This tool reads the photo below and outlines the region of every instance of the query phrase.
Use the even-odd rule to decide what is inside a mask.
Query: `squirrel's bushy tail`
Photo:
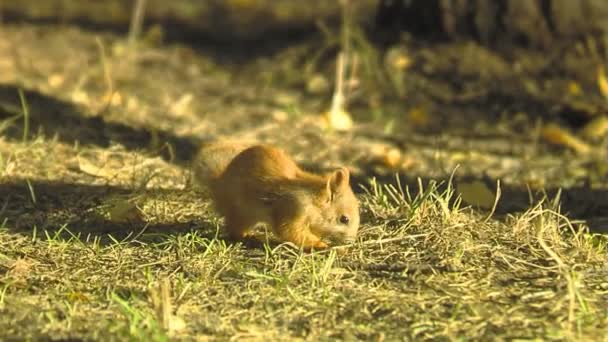
[[[247,148],[253,146],[256,142],[252,142],[233,140],[217,140],[206,142],[201,145],[193,164],[194,177],[199,184],[204,187],[208,186],[210,181],[220,176],[234,157]]]

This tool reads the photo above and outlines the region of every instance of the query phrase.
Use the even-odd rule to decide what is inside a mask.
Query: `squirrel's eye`
[[[340,223],[344,224],[348,224],[349,222],[349,218],[347,216],[343,215],[340,218]]]

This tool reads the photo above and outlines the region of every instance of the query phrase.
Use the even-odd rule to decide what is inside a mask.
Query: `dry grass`
[[[3,97],[0,102],[0,115],[15,114],[0,125],[0,340],[20,339],[173,340],[213,339],[288,340],[382,340],[515,339],[602,340],[608,332],[608,294],[607,237],[588,233],[585,226],[562,215],[557,200],[546,199],[515,215],[496,217],[463,206],[450,185],[421,182],[415,189],[370,182],[362,195],[363,223],[359,240],[354,245],[308,254],[271,239],[233,243],[222,240],[221,221],[210,209],[208,199],[190,189],[188,170],[135,150],[149,145],[133,141],[131,126],[157,130],[167,129],[176,135],[208,136],[218,132],[261,139],[300,153],[296,158],[327,168],[338,162],[358,166],[363,175],[370,142],[362,128],[349,135],[320,135],[317,128],[307,129],[306,118],[291,116],[273,121],[268,114],[274,109],[297,105],[302,113],[320,112],[317,99],[299,98],[300,90],[287,88],[285,80],[262,85],[263,74],[274,80],[282,67],[301,78],[299,64],[289,64],[281,54],[253,66],[249,74],[217,64],[203,54],[181,46],[142,47],[137,60],[122,70],[122,41],[109,33],[98,38],[75,28],[60,28],[5,26],[0,42],[0,82],[25,86],[48,97],[80,105],[78,112],[64,115],[61,125],[45,120],[72,107],[31,99],[31,129],[19,128],[21,108]],[[404,132],[400,147],[416,164],[408,169],[409,175],[443,178],[459,163],[464,174],[486,173],[509,184],[525,184],[537,179],[581,183],[588,160],[548,153],[509,129],[501,140],[471,140],[469,124],[464,135],[424,136]],[[97,141],[98,121],[81,119],[100,114],[122,132],[104,132]],[[58,139],[34,134],[39,130],[57,135]],[[461,108],[447,114],[465,118]],[[443,62],[441,52],[427,55]],[[418,77],[413,68],[407,75]]]
[[[162,162],[151,163],[131,152],[115,151],[113,160],[122,160],[121,164],[107,164],[110,170],[121,170],[122,178],[112,178],[109,170],[95,178],[104,191],[78,187],[91,175],[74,171],[70,156],[99,160],[100,149],[67,146],[40,139],[25,143],[10,143],[0,140],[0,188],[12,191],[0,194],[0,339],[55,338],[165,340],[170,339],[355,339],[389,340],[404,339],[460,339],[531,338],[585,340],[602,340],[608,328],[608,295],[607,238],[587,233],[584,226],[569,221],[552,201],[545,201],[516,216],[492,219],[460,204],[451,187],[440,189],[433,183],[408,190],[372,182],[361,196],[364,221],[359,240],[352,246],[308,254],[272,240],[265,242],[228,243],[221,238],[221,222],[213,215],[202,195],[184,189],[188,176],[182,173],[181,184],[163,183],[140,169],[127,165],[146,165],[158,175],[181,171]],[[69,175],[83,182],[61,183]],[[57,182],[57,187],[49,188],[45,181]],[[58,159],[39,158],[45,154]],[[57,177],[44,176],[42,170]]]

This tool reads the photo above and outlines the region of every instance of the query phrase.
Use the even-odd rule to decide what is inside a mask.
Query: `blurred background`
[[[362,184],[371,176],[392,180],[397,172],[409,183],[418,178],[447,179],[458,168],[455,178],[464,199],[470,204],[491,208],[499,178],[507,195],[501,204],[506,212],[527,207],[530,191],[555,193],[560,188],[570,189],[563,197],[575,214],[603,221],[604,209],[597,207],[607,182],[608,168],[606,150],[608,81],[605,72],[608,22],[608,3],[600,0],[507,0],[495,1],[465,0],[376,0],[304,1],[228,0],[224,1],[96,0],[3,0],[0,4],[0,117],[6,122],[1,131],[9,140],[38,135],[54,136],[63,141],[107,147],[117,143],[129,149],[144,149],[174,164],[187,166],[199,142],[223,136],[257,140],[281,145],[312,169],[326,169],[338,165],[349,165]],[[18,90],[23,89],[29,108],[28,128],[18,118],[24,110]]]

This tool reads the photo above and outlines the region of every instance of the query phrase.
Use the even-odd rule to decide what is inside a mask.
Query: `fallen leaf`
[[[32,273],[33,269],[37,262],[31,259],[23,258],[19,258],[12,263],[9,268],[9,272],[8,273],[12,276],[21,278],[26,276]]]
[[[402,158],[400,150],[399,150],[395,148],[391,148],[385,152],[382,159],[381,159],[384,165],[392,169],[395,169],[399,167],[401,162]]]
[[[412,59],[406,49],[400,46],[396,46],[388,49],[386,53],[384,58],[385,64],[390,70],[404,70],[409,68],[413,63]]]
[[[68,301],[72,303],[80,301],[81,302],[90,302],[90,300],[88,296],[84,293],[80,292],[69,292],[67,296]]]
[[[169,332],[173,333],[181,331],[185,329],[186,327],[186,323],[184,319],[175,315],[170,315],[168,322],[168,328]]]
[[[90,99],[87,93],[81,90],[76,90],[72,92],[71,96],[72,102],[79,104],[86,105],[90,105]]]
[[[104,167],[100,167],[96,165],[90,161],[84,158],[78,157],[78,161],[79,169],[83,172],[92,176],[104,178],[112,178],[116,175],[117,171],[115,169],[111,172]]]
[[[322,120],[326,127],[338,131],[346,131],[351,130],[354,124],[351,116],[347,111],[343,110],[336,110],[332,111],[325,112],[322,116]]]
[[[557,145],[569,147],[578,153],[582,154],[586,154],[591,151],[591,147],[586,143],[566,130],[562,128],[556,124],[551,123],[542,128],[541,134],[542,138],[548,142]]]
[[[143,221],[141,210],[137,206],[136,204],[130,201],[126,200],[114,200],[110,205],[108,212],[110,221],[116,223],[128,223],[139,222]]]
[[[314,74],[307,80],[306,87],[308,93],[318,95],[327,93],[330,87],[329,82],[326,77],[321,74]]]
[[[577,96],[582,94],[582,89],[579,83],[578,83],[574,81],[570,81],[568,84],[568,88],[567,89],[568,95],[575,96]]]
[[[174,115],[179,117],[188,116],[193,114],[192,105],[192,101],[194,97],[192,93],[186,93],[181,96],[176,102],[171,105],[169,112]]]
[[[430,115],[429,115],[428,111],[423,108],[419,107],[415,107],[408,111],[407,116],[407,122],[416,128],[425,128],[429,126],[431,121]]]
[[[608,97],[608,81],[606,77],[605,70],[603,65],[598,66],[597,75],[597,81],[598,87],[601,93],[604,97]]]
[[[608,132],[608,118],[605,116],[598,116],[586,124],[582,129],[581,134],[585,137],[591,139],[599,139],[605,136]]]
[[[289,118],[289,114],[285,111],[284,110],[276,109],[277,110],[272,111],[271,115],[273,119],[279,122],[286,122],[288,119]]]
[[[107,92],[102,98],[102,102],[105,104],[109,104],[113,106],[117,106],[121,105],[123,101],[122,96],[119,92],[116,91],[111,93]]]
[[[476,180],[469,182],[458,182],[457,190],[460,194],[462,200],[471,205],[486,209],[491,209],[494,204],[496,196],[484,182],[480,180]]]
[[[57,74],[53,74],[48,77],[48,81],[49,85],[53,88],[57,88],[64,84],[65,79],[63,75]]]

